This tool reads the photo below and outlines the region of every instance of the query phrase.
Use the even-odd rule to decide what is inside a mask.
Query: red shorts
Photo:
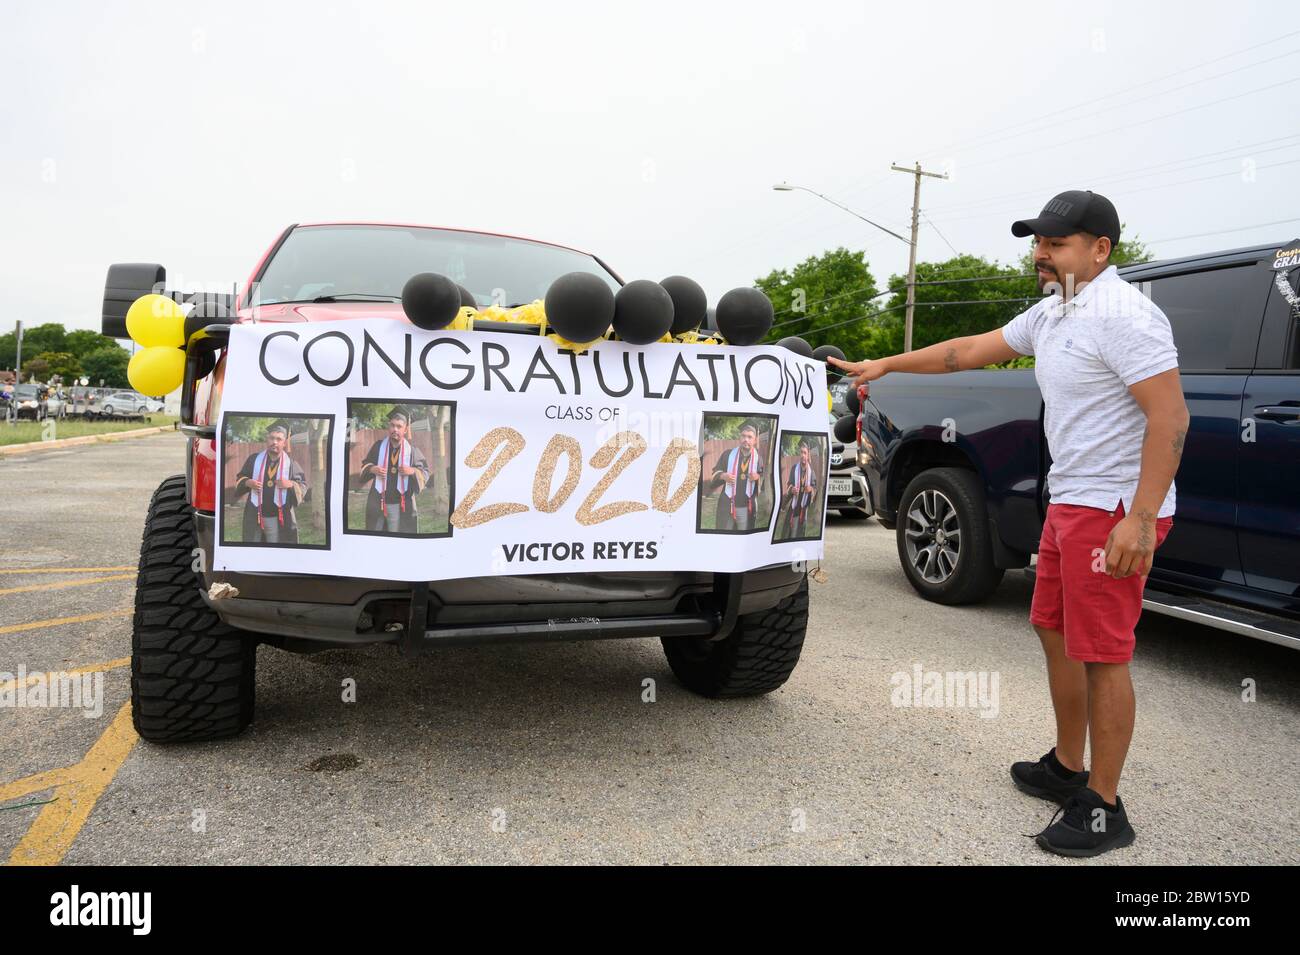
[[[1146,576],[1135,573],[1119,580],[1105,573],[1105,545],[1111,529],[1124,517],[1124,507],[1120,501],[1115,511],[1070,504],[1049,504],[1046,520],[1041,534],[1030,620],[1034,625],[1063,631],[1067,657],[1084,662],[1123,663],[1131,660],[1135,644],[1134,628],[1140,616]],[[1157,518],[1156,548],[1163,542],[1172,525],[1172,517]]]

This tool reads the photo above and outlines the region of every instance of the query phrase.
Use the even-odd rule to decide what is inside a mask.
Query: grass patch
[[[310,521],[312,515],[303,508],[299,508],[297,516],[299,530],[298,545],[322,545],[326,543],[324,528],[314,526]],[[241,503],[226,507],[225,514],[224,543],[242,543],[243,516],[245,504]]]
[[[440,506],[434,494],[428,488],[416,496],[417,512],[417,533],[423,534],[444,533],[448,530],[448,515],[445,506]],[[366,528],[365,519],[366,503],[370,492],[368,488],[363,491],[352,491],[347,493],[348,509],[348,528],[355,530],[362,530]]]
[[[173,425],[177,420],[176,416],[161,414],[148,414],[145,419],[111,420],[87,420],[72,418],[39,422],[25,420],[14,423],[0,422],[0,446],[34,443],[91,435],[105,434]]]
[[[717,530],[717,501],[722,491],[717,491],[704,494],[700,507],[699,522],[701,530]],[[772,514],[772,499],[770,494],[765,490],[759,493],[755,524],[755,528],[767,528]]]

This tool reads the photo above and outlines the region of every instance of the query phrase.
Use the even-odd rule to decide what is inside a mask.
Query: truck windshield
[[[250,300],[253,305],[335,299],[341,301],[398,300],[406,280],[420,272],[439,272],[472,292],[479,306],[492,305],[512,306],[543,298],[552,281],[567,272],[580,271],[597,275],[617,291],[618,281],[590,255],[532,241],[435,228],[343,225],[301,227],[293,230],[268,263]]]

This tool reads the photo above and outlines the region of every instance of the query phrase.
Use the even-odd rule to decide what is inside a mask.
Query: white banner
[[[829,452],[825,367],[783,348],[601,342],[578,354],[536,335],[424,330],[386,318],[295,324],[237,324],[231,332],[219,423],[217,570],[305,573],[413,581],[505,574],[622,571],[741,571],[765,565],[821,558]]]

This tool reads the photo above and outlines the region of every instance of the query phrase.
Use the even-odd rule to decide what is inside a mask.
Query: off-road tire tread
[[[139,561],[132,632],[131,689],[133,723],[139,736],[154,743],[213,740],[235,736],[249,725],[254,713],[256,637],[226,624],[206,605],[201,592],[203,578],[192,569],[197,540],[192,509],[187,498],[183,474],[164,479],[150,501]]]

